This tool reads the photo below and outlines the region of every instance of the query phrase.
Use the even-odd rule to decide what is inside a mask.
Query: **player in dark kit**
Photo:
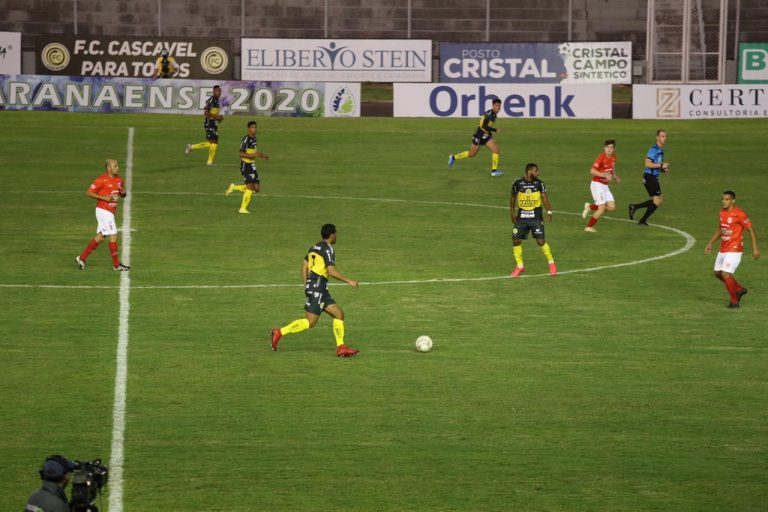
[[[212,95],[206,102],[204,110],[204,126],[207,141],[195,144],[186,144],[185,153],[187,156],[192,150],[208,148],[208,158],[207,165],[213,165],[218,145],[218,123],[222,121],[223,117],[220,113],[220,103],[221,89],[218,84],[213,87]]]
[[[646,208],[646,212],[638,222],[639,226],[647,226],[647,220],[656,210],[663,203],[663,199],[659,179],[660,173],[669,174],[669,163],[664,162],[664,147],[667,135],[665,130],[660,129],[656,133],[656,142],[648,151],[645,158],[645,168],[643,178],[643,182],[647,192],[651,199],[641,203],[633,204],[629,204],[629,218],[632,220],[637,209]]]
[[[525,271],[522,254],[522,243],[526,238],[531,231],[548,262],[550,275],[555,276],[557,272],[554,260],[549,246],[545,239],[542,205],[547,209],[547,221],[551,223],[552,219],[552,210],[545,184],[538,178],[539,170],[537,164],[529,163],[526,167],[526,175],[514,181],[512,186],[510,200],[510,212],[513,229],[513,251],[516,267],[510,275],[515,278]],[[514,210],[518,208],[516,215]]]
[[[297,333],[314,327],[319,319],[322,312],[329,314],[333,319],[333,330],[337,346],[336,355],[340,357],[348,357],[355,356],[359,351],[344,345],[344,313],[332,298],[327,288],[328,278],[332,277],[348,284],[354,288],[358,287],[359,282],[344,276],[337,271],[335,265],[335,252],[333,247],[337,239],[336,227],[332,224],[324,224],[321,229],[322,240],[311,247],[304,259],[302,266],[302,278],[305,288],[306,301],[305,306],[305,318],[295,320],[283,328],[274,328],[271,332],[271,342],[273,351],[277,351],[279,341],[283,335]]]
[[[485,145],[492,153],[492,163],[491,176],[498,177],[505,174],[497,169],[499,161],[499,149],[492,137],[492,132],[501,133],[501,129],[497,129],[493,127],[501,107],[501,100],[497,98],[492,101],[492,108],[486,111],[480,119],[479,125],[473,136],[470,149],[461,153],[448,155],[448,166],[453,167],[455,161],[467,158],[473,158],[478,152],[481,146]]]
[[[257,150],[257,141],[256,137],[257,127],[256,121],[251,121],[247,123],[248,132],[241,141],[240,150],[240,171],[245,184],[237,186],[231,183],[225,193],[225,197],[230,195],[235,190],[243,192],[243,197],[239,213],[244,214],[250,213],[247,208],[253,193],[257,193],[260,189],[260,181],[255,162],[255,158],[261,158],[265,160],[269,160],[269,156]]]

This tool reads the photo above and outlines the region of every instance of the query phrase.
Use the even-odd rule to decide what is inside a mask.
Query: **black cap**
[[[76,464],[73,462],[60,455],[52,455],[47,458],[41,471],[41,478],[48,481],[57,482],[63,479],[66,473],[70,472],[76,468]]]

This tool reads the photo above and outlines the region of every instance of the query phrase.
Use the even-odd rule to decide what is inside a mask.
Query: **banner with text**
[[[21,73],[21,33],[15,32],[4,32],[0,31],[0,74],[16,74]]]
[[[221,85],[221,115],[244,114],[263,116],[318,117],[360,117],[360,83],[272,82],[193,80],[157,80],[101,77],[21,75],[0,75],[0,110],[46,110],[80,112],[153,113],[201,115],[206,101],[211,94],[214,85]]]
[[[612,93],[610,84],[556,85],[545,84],[539,85],[523,84],[519,85],[501,84],[472,85],[466,84],[409,84],[395,83],[394,87],[393,108],[395,117],[477,117],[490,108],[492,100],[498,98],[502,101],[501,116],[520,118],[560,118],[609,119],[612,115]]]
[[[227,39],[160,38],[148,37],[49,35],[41,35],[36,37],[36,73],[46,75],[136,77],[152,78],[156,76],[156,62],[166,48],[178,67],[175,78],[214,79],[233,79],[232,52],[232,41]]]
[[[432,40],[320,39],[273,39],[241,38],[241,78],[245,80],[285,80],[403,82],[430,82],[432,70]]]
[[[637,85],[633,86],[633,119],[699,119],[722,118],[751,118],[768,117],[768,86],[728,85]]]
[[[745,43],[741,42],[739,46],[738,75],[738,83],[754,84],[757,83],[768,83],[768,43]]]
[[[562,43],[440,43],[440,81],[446,83],[596,83],[631,84],[632,60],[632,42],[615,42],[583,43],[569,42]]]

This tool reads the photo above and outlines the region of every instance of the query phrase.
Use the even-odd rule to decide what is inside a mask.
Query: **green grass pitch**
[[[184,144],[203,140],[201,117],[4,112],[0,162],[0,458],[0,510],[19,510],[39,482],[35,470],[51,452],[74,458],[110,457],[120,278],[112,269],[106,246],[98,248],[81,273],[73,261],[94,233],[93,202],[83,194],[107,158],[117,158],[125,172],[128,127],[134,127],[130,316],[124,486],[126,512],[162,511],[762,511],[768,501],[768,275],[765,261],[752,261],[750,242],[736,277],[750,289],[740,310],[728,310],[726,289],[710,275],[714,258],[702,250],[717,225],[720,193],[730,188],[753,221],[764,252],[768,249],[765,120],[687,122],[499,120],[502,178],[489,177],[490,152],[447,168],[446,155],[467,149],[475,120],[321,119],[259,119],[259,148],[273,157],[259,165],[263,191],[251,201],[251,216],[237,214],[241,194],[223,197],[229,182],[240,183],[237,153],[247,117],[224,120],[216,166],[207,168],[203,151],[184,157]],[[337,262],[339,271],[362,282],[358,290],[336,285],[330,291],[346,313],[347,342],[362,352],[352,360],[336,359],[330,319],[323,318],[314,330],[284,338],[278,353],[270,351],[269,330],[304,315],[299,263],[326,221],[338,225]],[[546,233],[561,274],[552,279],[534,241],[524,242],[526,278],[504,279],[513,268],[508,188],[528,161],[539,163],[556,214]],[[662,179],[665,202],[650,222],[679,230],[638,227],[626,221],[626,203],[643,200],[642,159],[659,126],[667,129],[672,176]],[[598,234],[583,233],[582,204],[590,198],[588,170],[606,138],[616,138],[621,185],[612,185],[619,209],[597,223]],[[413,343],[423,333],[436,343],[430,354],[416,353]]]

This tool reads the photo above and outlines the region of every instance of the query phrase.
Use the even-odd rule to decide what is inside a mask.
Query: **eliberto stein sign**
[[[177,78],[212,79],[226,80],[233,78],[232,53],[232,41],[225,39],[160,38],[145,37],[74,36],[41,35],[36,38],[36,72],[41,75],[96,76],[152,78],[156,73],[156,61],[163,49],[167,49],[179,68]]]

